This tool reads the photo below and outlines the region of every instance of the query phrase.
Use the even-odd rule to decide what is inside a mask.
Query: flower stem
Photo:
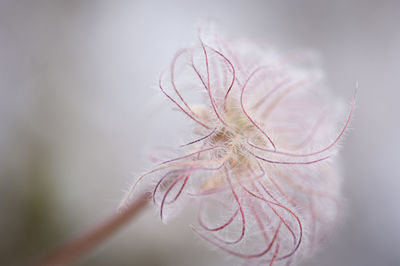
[[[99,245],[129,221],[140,211],[146,206],[149,198],[147,194],[144,194],[135,201],[130,204],[122,211],[112,216],[107,220],[101,224],[89,231],[56,249],[34,266],[52,266],[56,265],[58,266],[69,265],[92,250],[94,248]]]

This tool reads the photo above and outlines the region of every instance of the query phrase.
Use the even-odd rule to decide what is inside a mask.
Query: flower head
[[[349,123],[353,108],[354,101],[343,126],[338,127],[336,109],[332,104],[330,96],[322,84],[320,71],[297,66],[292,58],[280,56],[271,49],[261,49],[248,42],[225,39],[213,31],[206,34],[200,32],[197,44],[179,51],[174,58],[168,71],[162,74],[159,81],[160,90],[182,114],[193,122],[193,134],[197,137],[178,148],[179,155],[163,162],[140,177],[128,194],[126,200],[130,200],[135,189],[140,186],[152,192],[153,200],[159,207],[161,219],[165,220],[191,199],[198,201],[198,227],[192,228],[198,236],[229,254],[255,264],[287,263],[308,254],[326,238],[337,221],[341,203],[340,180],[334,158],[337,145]]]

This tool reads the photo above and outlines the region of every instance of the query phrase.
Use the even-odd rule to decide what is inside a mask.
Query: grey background
[[[400,197],[399,144],[400,36],[398,28],[400,20],[400,1],[121,1],[34,1],[0,0],[0,265],[24,265],[55,245],[95,224],[112,213],[135,174],[149,167],[145,156],[150,146],[159,143],[177,143],[186,132],[179,116],[169,111],[169,106],[161,108],[155,84],[159,73],[170,61],[175,50],[193,41],[196,23],[206,18],[213,18],[231,35],[245,37],[273,45],[287,52],[304,49],[318,51],[327,77],[327,83],[338,97],[349,100],[357,81],[359,85],[357,109],[342,151],[344,166],[344,191],[348,201],[349,210],[346,222],[334,240],[305,265],[400,265],[400,208],[398,204]],[[162,224],[154,211],[149,210],[79,263],[83,265],[221,265],[227,263],[194,237],[187,226],[187,217],[183,216],[167,225]]]

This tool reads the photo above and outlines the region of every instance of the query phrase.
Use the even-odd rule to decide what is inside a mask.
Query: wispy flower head
[[[349,123],[354,103],[340,126],[336,105],[321,82],[322,76],[320,70],[297,66],[293,58],[281,56],[271,49],[260,49],[250,42],[225,39],[214,31],[206,33],[200,31],[197,43],[178,52],[173,59],[169,69],[162,74],[159,81],[159,89],[184,116],[193,122],[194,139],[178,147],[177,156],[163,162],[140,177],[127,195],[126,201],[130,200],[139,187],[151,191],[154,203],[158,205],[161,219],[166,220],[192,199],[198,201],[198,225],[194,230],[198,236],[222,250],[251,264],[291,263],[304,255],[308,255],[328,237],[340,214],[340,180],[334,158],[337,144]]]

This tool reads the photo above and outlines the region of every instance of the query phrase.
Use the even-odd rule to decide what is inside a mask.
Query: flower
[[[132,199],[133,191],[141,187],[152,192],[153,202],[159,206],[161,219],[165,220],[190,202],[198,202],[198,226],[192,229],[198,236],[227,253],[252,264],[291,263],[309,254],[328,237],[337,223],[341,210],[340,178],[334,156],[337,151],[337,145],[349,124],[354,106],[354,100],[342,127],[338,127],[338,113],[328,92],[323,85],[321,71],[300,65],[293,58],[281,56],[271,49],[261,49],[249,42],[226,39],[213,31],[205,33],[200,31],[198,43],[178,52],[174,58],[168,71],[162,74],[159,81],[159,89],[182,114],[193,122],[193,132],[195,139],[179,147],[178,156],[162,162],[153,169],[139,177],[127,196],[125,202]]]

